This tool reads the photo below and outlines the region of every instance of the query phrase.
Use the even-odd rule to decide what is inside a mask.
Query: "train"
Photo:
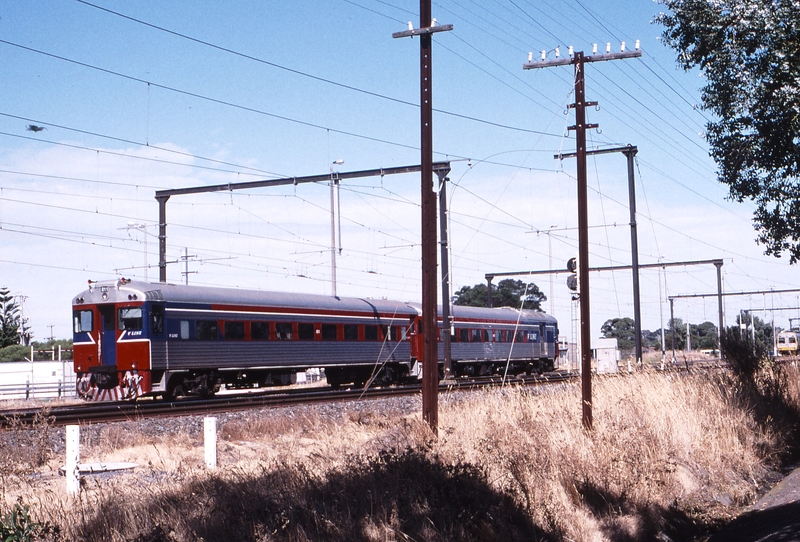
[[[391,385],[421,379],[422,357],[421,306],[417,303],[368,298],[344,297],[135,281],[123,278],[109,281],[89,281],[88,288],[72,298],[74,355],[77,395],[90,401],[119,401],[151,396],[171,400],[181,396],[210,397],[222,389],[241,389],[295,384],[297,373],[313,368],[324,369],[328,384],[335,389],[345,386]],[[449,327],[453,377],[498,374],[542,373],[557,368],[558,348],[558,324],[555,318],[541,311],[454,306]],[[440,308],[439,372],[443,376],[443,328]]]
[[[777,351],[778,355],[787,356],[796,356],[798,353],[798,336],[800,332],[793,330],[787,331],[780,331],[777,336]]]

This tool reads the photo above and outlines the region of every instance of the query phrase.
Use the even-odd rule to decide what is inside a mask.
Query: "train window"
[[[323,341],[333,341],[337,340],[337,328],[336,324],[321,324],[321,337]]]
[[[195,328],[195,337],[199,340],[216,340],[218,337],[218,326],[216,320],[197,320]]]
[[[276,339],[281,340],[292,340],[293,338],[292,324],[279,322],[275,324],[276,335]]]
[[[467,329],[462,329],[459,329],[459,342],[469,342],[470,335],[470,331]]]
[[[251,340],[267,340],[270,338],[269,333],[269,322],[251,322],[250,331],[251,329]]]
[[[528,341],[526,342],[537,343],[539,342],[539,332],[537,331],[528,331],[527,333],[527,337]]]
[[[150,315],[150,326],[151,332],[155,334],[159,334],[163,333],[164,329],[164,307],[161,305],[151,305],[149,313]]]
[[[481,342],[481,330],[476,329],[472,329],[474,330],[471,330],[471,342]]]
[[[118,326],[119,330],[141,330],[143,325],[142,318],[142,307],[123,307],[118,310]]]
[[[788,341],[791,344],[796,344],[796,337],[794,336],[789,336]]]
[[[352,324],[346,324],[342,327],[344,327],[344,341],[358,341],[358,325]]]
[[[190,329],[189,325],[189,321],[183,320],[181,321],[180,322],[180,338],[184,340],[186,340],[190,338],[189,329]]]
[[[244,322],[238,321],[226,321],[224,324],[224,335],[225,339],[232,340],[243,340],[245,337],[245,329]]]
[[[314,340],[314,336],[315,332],[314,328],[314,324],[308,323],[298,323],[298,339],[300,340],[307,341]]]
[[[516,333],[515,342],[521,343],[526,341],[524,339],[525,336],[524,332],[520,330],[519,329]]]
[[[366,341],[374,341],[378,340],[378,329],[377,325],[364,325],[364,337]]]
[[[81,311],[75,311],[74,316],[74,333],[89,332],[93,331],[93,312],[90,310],[85,310]]]

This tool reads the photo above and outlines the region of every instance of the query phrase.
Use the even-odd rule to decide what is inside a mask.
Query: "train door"
[[[538,359],[542,356],[541,344],[542,334],[542,330],[541,326],[536,326],[526,331],[526,342],[531,344],[531,355],[534,359]]]
[[[114,305],[99,305],[98,308],[101,316],[101,320],[99,348],[99,355],[102,366],[116,366],[117,362],[116,350],[117,334],[115,319],[115,309]]]
[[[557,347],[557,331],[556,327],[548,324],[545,328],[545,332],[544,339],[546,351],[546,357],[554,359],[558,356]]]
[[[408,328],[407,337],[410,342],[411,352],[411,357],[419,361],[422,361],[423,352],[422,333],[422,322],[421,317],[411,318],[410,324]]]

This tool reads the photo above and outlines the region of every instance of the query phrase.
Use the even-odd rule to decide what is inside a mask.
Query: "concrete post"
[[[214,417],[206,417],[204,420],[204,452],[206,466],[210,469],[215,469],[217,466],[217,442],[216,423],[217,419]]]
[[[65,468],[66,480],[66,490],[68,495],[77,495],[79,491],[79,470],[80,452],[79,448],[80,444],[80,430],[78,425],[70,425],[66,427],[66,464]]]

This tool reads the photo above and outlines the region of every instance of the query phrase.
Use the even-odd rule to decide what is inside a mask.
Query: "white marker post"
[[[217,446],[216,423],[217,419],[213,417],[206,417],[204,420],[204,440],[205,462],[208,469],[215,469],[217,466]]]
[[[66,480],[66,490],[69,495],[77,495],[79,491],[79,487],[80,435],[79,426],[75,425],[68,425],[66,428],[66,464],[65,468]]]

